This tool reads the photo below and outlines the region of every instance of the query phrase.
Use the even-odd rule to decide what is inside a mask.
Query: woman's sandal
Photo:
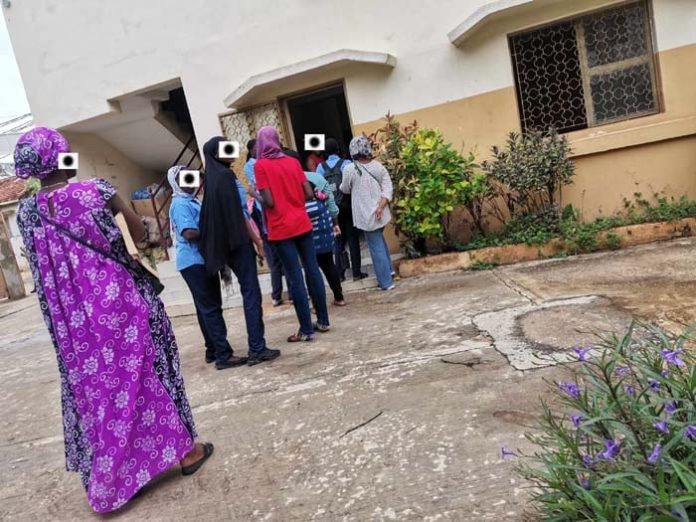
[[[348,304],[344,301],[336,301],[336,299],[333,303],[334,306],[340,307],[344,307]]]
[[[286,338],[288,343],[305,342],[310,342],[313,340],[313,336],[303,334],[300,332],[298,332]]]
[[[320,333],[325,333],[329,331],[330,331],[330,326],[322,325],[318,323],[314,323],[313,326],[314,330]]]
[[[214,451],[214,447],[212,443],[208,442],[203,444],[203,450],[204,454],[199,460],[192,464],[188,466],[182,466],[181,469],[183,476],[188,476],[193,474],[198,471],[208,458],[212,455]]]

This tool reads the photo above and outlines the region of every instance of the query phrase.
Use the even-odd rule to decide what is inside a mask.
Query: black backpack
[[[340,208],[349,208],[351,204],[350,195],[347,195],[341,192],[339,188],[342,181],[342,166],[345,161],[344,159],[339,159],[333,167],[329,167],[326,161],[322,162],[321,165],[323,166],[324,176],[333,192],[336,205]]]

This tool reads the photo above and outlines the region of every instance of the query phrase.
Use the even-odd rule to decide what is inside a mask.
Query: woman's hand
[[[339,226],[338,225],[334,225],[333,227],[333,231],[334,237],[340,237],[341,235],[341,230]]]
[[[388,200],[384,197],[382,197],[375,211],[375,215],[378,221],[381,221],[383,216],[384,210],[388,204]]]

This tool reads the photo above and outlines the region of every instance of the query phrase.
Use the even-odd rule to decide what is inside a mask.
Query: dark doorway
[[[295,142],[304,164],[308,152],[304,150],[304,134],[323,134],[328,138],[332,137],[337,140],[341,148],[341,154],[345,157],[348,151],[348,146],[352,137],[352,131],[343,86],[338,85],[287,99],[287,106]]]

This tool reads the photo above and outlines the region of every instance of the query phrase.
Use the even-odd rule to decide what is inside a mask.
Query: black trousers
[[[343,255],[347,244],[350,252],[350,260],[353,277],[360,277],[361,271],[360,231],[354,226],[352,212],[349,207],[341,207],[338,217],[338,223],[341,230],[341,234],[336,240],[335,262],[337,270],[340,276],[345,276],[345,272],[349,266],[344,266]]]
[[[332,252],[325,252],[327,253],[316,254],[318,264],[320,269],[324,275],[332,291],[335,301],[343,301],[344,299],[339,273],[334,261]]]
[[[199,325],[205,341],[206,351],[206,357],[221,362],[225,361],[234,353],[227,339],[227,330],[225,321],[223,317],[220,282],[217,275],[212,276],[208,274],[204,265],[194,265],[180,271],[192,294],[197,314]]]

